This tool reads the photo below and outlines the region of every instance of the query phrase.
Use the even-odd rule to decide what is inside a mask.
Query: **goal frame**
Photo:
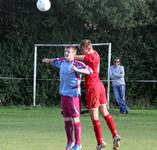
[[[79,44],[34,44],[34,65],[33,80],[33,104],[34,108],[36,105],[36,90],[37,74],[37,57],[38,47],[61,47],[74,46],[78,47],[81,45]],[[107,78],[107,85],[108,83],[107,90],[107,104],[109,110],[110,98],[110,77],[109,73],[110,74],[111,58],[111,48],[112,44],[110,43],[94,43],[91,45],[96,46],[108,46],[108,63]]]

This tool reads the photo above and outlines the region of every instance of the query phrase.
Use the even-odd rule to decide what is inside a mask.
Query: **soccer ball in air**
[[[48,0],[38,0],[36,4],[39,11],[40,11],[44,12],[49,10],[51,6],[51,2]]]

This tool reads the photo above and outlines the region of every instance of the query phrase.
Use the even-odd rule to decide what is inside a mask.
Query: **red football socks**
[[[93,123],[94,130],[97,141],[98,144],[101,144],[103,142],[102,133],[101,124],[99,120],[94,120]]]
[[[113,139],[117,134],[116,127],[115,129],[115,124],[111,115],[109,114],[103,118],[105,119],[108,126],[112,134]]]

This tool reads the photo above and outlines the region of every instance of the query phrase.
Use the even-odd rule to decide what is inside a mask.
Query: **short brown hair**
[[[85,39],[81,41],[80,45],[80,49],[82,49],[82,47],[86,47],[87,49],[87,47],[91,48],[92,47],[92,43],[89,39]]]

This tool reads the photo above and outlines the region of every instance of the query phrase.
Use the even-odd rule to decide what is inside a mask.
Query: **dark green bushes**
[[[130,106],[137,106],[148,107],[157,106],[156,100],[157,94],[157,83],[134,83],[135,80],[155,80],[157,76],[157,45],[157,4],[156,0],[126,0],[128,1],[116,0],[112,1],[108,0],[80,0],[76,1],[72,0],[53,0],[50,11],[43,13],[38,11],[36,8],[36,0],[27,0],[23,1],[19,0],[0,0],[0,26],[0,77],[7,77],[18,78],[18,80],[8,79],[0,79],[0,99],[3,99],[7,105],[11,104],[20,105],[32,105],[33,79],[33,73],[34,43],[80,43],[81,40],[85,38],[90,38],[94,43],[101,42],[112,42],[112,58],[116,56],[120,56],[122,60],[122,64],[125,66],[127,86],[127,96]],[[44,57],[54,57],[58,55],[61,56],[63,53],[63,49],[54,47],[54,48],[44,48],[39,51],[38,55],[37,86],[37,104],[48,105],[53,104],[55,105],[59,103],[58,86],[58,80],[48,81],[39,80],[42,78],[47,79],[58,79],[58,71],[42,64],[40,60]],[[101,65],[101,79],[106,78],[107,56],[105,50],[99,50],[107,48],[97,47],[101,55],[102,60]],[[54,52],[54,49],[59,49],[59,50]],[[52,53],[49,53],[50,49]]]

